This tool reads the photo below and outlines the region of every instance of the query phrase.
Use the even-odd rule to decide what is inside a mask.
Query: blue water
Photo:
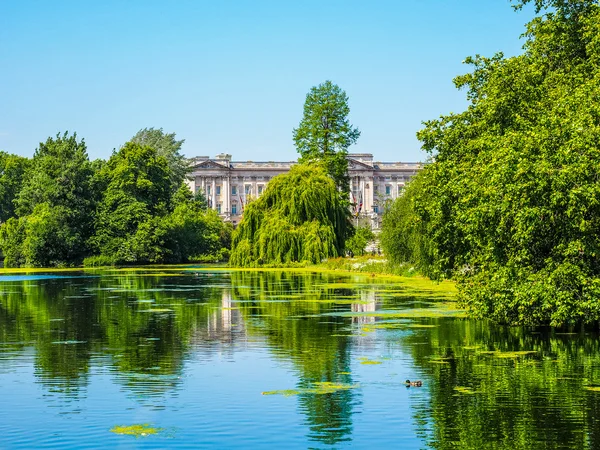
[[[468,320],[455,313],[452,293],[439,286],[416,280],[398,284],[359,277],[286,272],[199,272],[163,268],[159,270],[111,271],[96,277],[53,277],[14,279],[0,286],[0,448],[472,448],[597,448],[599,423],[600,369],[597,336],[584,330],[573,333],[495,327],[490,324]],[[157,434],[138,436],[116,434],[113,427],[144,424],[157,428]],[[329,382],[345,388],[327,392],[317,390],[320,382]],[[405,387],[406,378],[423,380],[423,387]]]

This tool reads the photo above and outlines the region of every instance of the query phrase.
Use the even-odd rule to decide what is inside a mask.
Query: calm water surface
[[[491,448],[600,448],[600,353],[598,336],[583,331],[571,334],[545,330],[498,327],[464,318],[454,309],[452,286],[415,279],[397,283],[355,276],[285,272],[228,272],[183,268],[0,276],[0,448],[346,448]],[[121,435],[115,427],[145,424],[157,433],[144,436]],[[422,379],[423,387],[404,387],[405,379]]]

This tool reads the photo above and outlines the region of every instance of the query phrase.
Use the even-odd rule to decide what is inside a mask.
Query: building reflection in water
[[[193,342],[200,345],[208,343],[232,343],[242,341],[246,341],[247,335],[246,328],[240,311],[235,305],[232,299],[232,292],[230,288],[223,288],[220,307],[218,308],[213,307],[207,316],[206,328],[197,328],[194,337]]]
[[[374,288],[372,289],[360,291],[360,302],[351,304],[351,312],[360,314],[352,317],[352,324],[357,330],[358,334],[353,342],[353,346],[357,348],[373,348],[376,344],[376,337],[374,333],[362,333],[362,327],[367,325],[374,324],[376,320],[376,317],[372,315],[368,315],[368,313],[373,313],[381,309],[382,302],[380,300]]]

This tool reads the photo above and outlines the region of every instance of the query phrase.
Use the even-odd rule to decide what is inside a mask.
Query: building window
[[[258,185],[258,195],[261,195],[263,191],[263,185]]]
[[[237,195],[237,186],[233,185],[235,186],[232,186],[231,193],[233,195]]]
[[[221,186],[216,186],[216,195],[221,195]]]
[[[231,214],[233,215],[237,215],[237,204],[232,204],[231,210]]]
[[[374,205],[373,208],[374,213],[378,214],[379,213],[379,209],[377,205]]]
[[[390,195],[391,193],[391,187],[390,185],[386,185],[385,187],[385,191],[386,195]]]
[[[217,211],[220,215],[221,211],[221,203],[217,203]]]
[[[211,186],[206,186],[206,192],[207,196],[210,196],[211,194]]]
[[[403,193],[404,189],[404,185],[398,185],[398,195],[401,195]]]
[[[245,193],[246,195],[250,195],[251,193],[251,185],[247,184],[245,186]]]

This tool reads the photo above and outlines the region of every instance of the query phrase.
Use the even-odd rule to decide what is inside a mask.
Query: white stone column
[[[350,177],[349,190],[350,190],[349,199],[352,204],[353,201],[353,189],[354,177]]]
[[[222,193],[224,197],[224,212],[228,214],[230,213],[230,195],[231,197],[230,187],[229,176],[225,176],[224,178],[223,176],[223,192]]]
[[[359,199],[358,200],[359,206],[362,200],[362,206],[360,210],[361,214],[365,211],[366,203],[365,183],[365,179],[362,175],[360,178],[360,192],[361,194]]]
[[[216,210],[217,209],[216,198],[216,177],[212,177],[211,195],[212,197],[212,209]]]
[[[374,179],[371,177],[367,177],[366,180],[369,185],[369,189],[365,191],[367,192],[365,202],[365,211],[372,212],[373,205],[374,201]]]

